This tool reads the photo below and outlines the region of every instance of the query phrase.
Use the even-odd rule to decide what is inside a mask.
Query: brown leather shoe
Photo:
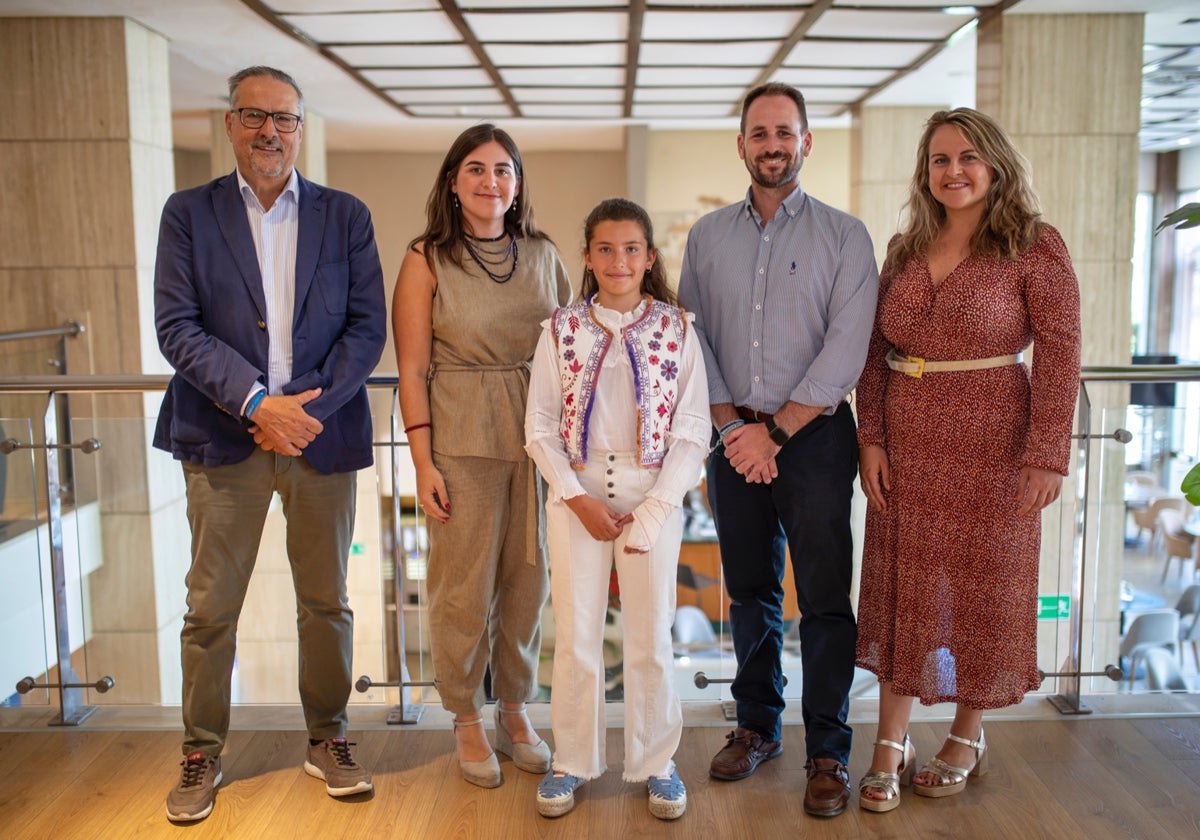
[[[760,763],[778,756],[782,753],[782,742],[767,742],[757,732],[739,727],[727,735],[727,743],[711,761],[709,774],[716,779],[735,780],[744,778],[754,773]]]
[[[839,815],[846,807],[851,794],[850,782],[847,767],[833,758],[815,758],[806,763],[808,779],[804,801],[804,811],[811,815],[829,817]]]

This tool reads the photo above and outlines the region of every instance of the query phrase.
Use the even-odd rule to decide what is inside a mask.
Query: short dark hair
[[[293,77],[282,71],[272,67],[260,65],[243,68],[228,78],[228,98],[231,111],[236,108],[236,94],[238,86],[246,79],[254,77],[268,77],[291,86],[295,90],[298,102],[299,115],[302,119],[304,115],[304,100],[302,92]]]
[[[808,130],[807,112],[804,98],[800,91],[793,87],[784,83],[772,82],[757,86],[747,93],[743,100],[740,124],[740,133],[744,135],[746,130],[746,115],[751,104],[760,97],[767,96],[785,96],[791,99],[796,104],[799,114],[802,132]]]

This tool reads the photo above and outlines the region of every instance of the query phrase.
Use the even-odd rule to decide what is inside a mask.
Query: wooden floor
[[[935,800],[904,793],[900,809],[884,815],[853,808],[835,819],[817,819],[803,814],[804,755],[801,726],[785,726],[785,753],[742,782],[718,782],[707,777],[708,761],[724,742],[724,726],[686,727],[677,761],[689,795],[688,812],[675,823],[662,823],[648,815],[644,786],[620,781],[621,729],[609,728],[610,772],[580,789],[575,811],[555,821],[540,818],[533,809],[537,779],[503,760],[504,785],[488,792],[465,783],[457,773],[451,732],[442,729],[392,728],[355,731],[360,761],[374,771],[374,794],[335,800],[302,771],[304,737],[300,732],[270,729],[231,732],[224,756],[224,778],[212,816],[199,823],[176,827],[164,818],[164,797],[178,776],[179,731],[63,729],[0,732],[0,838],[188,838],[457,838],[681,838],[770,840],[774,838],[1187,838],[1200,837],[1200,716],[1005,720],[986,724],[992,771],[981,779],[972,778],[962,795]],[[915,723],[911,732],[922,762],[935,749],[947,726],[941,721]],[[859,726],[851,761],[855,782],[869,762],[871,726]]]

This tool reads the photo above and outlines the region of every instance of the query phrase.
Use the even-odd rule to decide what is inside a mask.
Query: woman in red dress
[[[970,108],[935,112],[922,135],[904,230],[891,241],[884,264],[874,334],[857,393],[861,483],[869,500],[858,616],[857,663],[880,678],[880,719],[871,768],[860,784],[861,807],[885,812],[899,805],[900,783],[915,771],[915,752],[907,734],[913,699],[957,704],[947,741],[912,780],[915,793],[937,797],[961,792],[968,776],[986,771],[983,711],[1015,704],[1039,684],[1036,656],[1036,602],[1042,509],[1058,498],[1069,465],[1070,437],[1079,377],[1080,313],[1078,285],[1063,239],[1041,218],[1023,159],[994,120]],[[1019,358],[1032,340],[1035,348],[1031,371]]]

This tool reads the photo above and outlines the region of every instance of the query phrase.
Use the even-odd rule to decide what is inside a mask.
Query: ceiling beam
[[[741,103],[745,93],[766,82],[779,70],[794,47],[802,40],[824,12],[834,4],[835,0],[816,0],[806,11],[796,26],[779,47],[772,58],[763,68],[734,105],[729,116],[741,116]]]
[[[329,49],[319,44],[275,14],[275,12],[259,0],[242,0],[243,4],[283,33],[314,50],[340,68],[366,89],[394,108],[411,117],[412,113],[408,108],[394,100],[378,87],[372,83],[359,71]]]
[[[514,116],[520,118],[523,114],[515,98],[496,67],[491,61],[482,45],[467,23],[460,8],[455,0],[439,0],[442,9],[474,55],[480,67],[487,74]]]

